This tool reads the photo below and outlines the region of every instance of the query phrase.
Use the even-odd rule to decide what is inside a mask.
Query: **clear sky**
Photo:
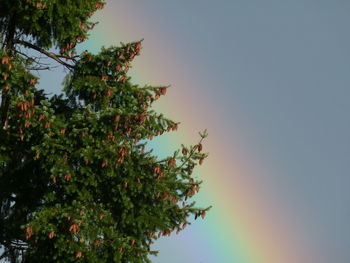
[[[203,204],[221,205],[242,212],[232,218],[232,224],[220,219],[226,215],[216,210],[208,214],[208,225],[217,222],[239,232],[239,238],[225,239],[227,243],[233,242],[232,248],[223,248],[221,260],[210,249],[210,237],[216,244],[220,237],[212,228],[206,228],[206,222],[194,222],[192,235],[190,227],[182,238],[177,236],[158,245],[164,252],[153,263],[216,263],[279,263],[294,262],[290,259],[277,260],[302,251],[304,261],[293,261],[300,263],[350,263],[350,193],[350,116],[350,2],[343,0],[326,1],[322,0],[215,0],[179,0],[175,1],[153,0],[108,0],[105,10],[99,12],[96,19],[101,21],[87,47],[96,50],[102,45],[145,39],[143,53],[136,61],[132,72],[137,82],[155,84],[171,84],[173,88],[159,107],[172,118],[183,122],[183,134],[193,142],[197,131],[208,128],[209,133],[207,150],[211,153],[207,162],[201,169],[209,182],[203,189]],[[283,236],[275,239],[287,245],[272,249],[259,235],[271,230],[271,236],[284,234],[284,229],[295,233],[295,237]],[[241,194],[223,196],[215,189],[214,176]],[[57,72],[42,80],[42,85],[53,91],[59,90],[58,86],[52,86],[62,77]],[[244,254],[253,254],[260,249],[263,256],[250,257],[243,255],[241,260],[233,258],[229,249],[239,249],[244,248]],[[182,258],[182,254],[188,253],[189,248],[200,255]],[[246,222],[241,232],[238,225],[239,218]],[[213,173],[214,167],[223,167],[220,174]],[[261,205],[272,210],[256,212]],[[255,234],[248,231],[256,225]],[[202,238],[208,241],[194,242]],[[260,223],[260,214],[265,223]],[[253,189],[256,196],[249,194]]]

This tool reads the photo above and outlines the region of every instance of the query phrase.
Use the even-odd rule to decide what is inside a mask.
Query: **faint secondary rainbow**
[[[195,173],[204,181],[204,185],[197,198],[199,205],[205,206],[210,205],[214,206],[204,221],[198,220],[175,238],[174,247],[169,248],[165,246],[161,248],[160,255],[167,252],[169,257],[175,257],[180,253],[185,254],[189,262],[250,263],[302,263],[317,262],[311,255],[311,246],[307,242],[307,238],[301,234],[300,224],[287,218],[293,218],[287,207],[281,207],[277,199],[282,197],[271,188],[258,187],[269,183],[259,181],[259,175],[268,171],[257,171],[258,167],[263,167],[257,160],[247,160],[246,148],[235,141],[238,137],[226,122],[214,117],[224,115],[219,109],[208,107],[213,99],[201,90],[203,83],[198,72],[183,62],[186,55],[177,50],[176,43],[170,43],[153,31],[149,31],[146,36],[139,27],[152,28],[152,22],[130,1],[107,1],[106,8],[98,13],[95,19],[101,22],[92,33],[91,38],[83,47],[96,52],[102,45],[118,45],[120,41],[127,42],[145,38],[143,54],[135,59],[134,66],[135,70],[131,72],[134,82],[142,84],[166,85],[173,84],[167,95],[157,102],[156,109],[172,119],[182,123],[178,132],[161,136],[152,144],[161,155],[169,155],[182,144],[195,144],[200,136],[196,133],[208,127],[209,136],[204,145],[204,150],[210,153],[209,157]],[[159,44],[147,45],[153,41]]]

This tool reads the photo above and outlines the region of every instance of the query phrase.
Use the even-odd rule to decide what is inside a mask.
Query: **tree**
[[[167,92],[168,87],[139,86],[131,83],[127,73],[131,62],[141,51],[142,41],[104,48],[96,55],[87,51],[77,55],[76,46],[88,38],[88,32],[96,25],[88,20],[94,12],[103,8],[105,3],[101,0],[0,0],[0,83],[1,93],[0,122],[0,243],[4,250],[1,257],[11,262],[91,262],[95,263],[116,262],[150,262],[147,256],[158,253],[150,248],[153,241],[174,231],[179,232],[189,223],[188,216],[203,217],[210,208],[196,208],[195,202],[187,203],[187,199],[196,194],[202,181],[195,179],[191,175],[195,166],[202,163],[208,154],[202,152],[202,141],[207,135],[206,131],[200,134],[200,141],[193,146],[183,146],[165,159],[159,160],[146,146],[149,140],[166,132],[175,131],[179,123],[168,119],[151,109],[152,103]],[[39,58],[32,56],[34,50],[50,58],[69,70],[63,85],[63,94],[49,98],[44,91],[37,88],[38,77],[33,74],[33,70],[50,70]]]

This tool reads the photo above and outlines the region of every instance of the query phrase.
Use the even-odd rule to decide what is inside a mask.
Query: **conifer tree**
[[[3,249],[1,257],[11,263],[70,262],[108,263],[113,262],[150,262],[147,256],[158,253],[150,248],[156,239],[184,229],[191,216],[204,218],[210,207],[202,208],[195,207],[195,202],[187,200],[196,194],[202,181],[193,178],[192,171],[197,164],[201,164],[208,154],[202,152],[202,141],[208,134],[204,131],[196,144],[188,147],[181,145],[180,149],[161,160],[146,147],[148,141],[166,132],[176,131],[179,124],[152,110],[152,103],[167,92],[168,87],[141,86],[132,84],[127,72],[133,59],[141,53],[142,41],[138,41],[102,49],[97,55],[87,51],[77,55],[76,46],[87,39],[88,33],[96,24],[89,20],[96,10],[104,8],[104,0],[0,0],[0,88],[1,94],[0,123],[0,243]],[[33,50],[50,59],[69,71],[63,84],[63,94],[48,97],[43,90],[38,89],[38,79],[33,70],[51,70],[33,55]]]

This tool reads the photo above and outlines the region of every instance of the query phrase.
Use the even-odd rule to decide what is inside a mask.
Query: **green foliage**
[[[74,45],[86,38],[87,28],[92,25],[88,20],[92,13],[103,6],[103,2],[94,0],[66,1],[5,0],[0,2],[0,38],[2,46],[0,53],[1,122],[0,137],[0,243],[5,249],[2,257],[12,262],[89,262],[93,263],[116,262],[150,262],[148,255],[158,253],[151,250],[151,243],[162,236],[181,231],[189,223],[189,216],[204,216],[208,208],[196,208],[194,202],[187,203],[187,199],[198,193],[201,182],[191,176],[195,166],[202,163],[208,154],[202,152],[202,141],[207,135],[206,131],[200,134],[201,140],[193,146],[184,146],[162,161],[145,149],[149,140],[164,133],[177,130],[178,124],[151,109],[153,102],[166,93],[168,87],[139,86],[131,83],[127,73],[131,62],[141,51],[142,41],[124,44],[119,47],[104,48],[96,55],[86,52],[75,56]],[[70,69],[64,83],[64,95],[58,95],[48,98],[44,92],[37,89],[38,78],[31,73],[31,68],[42,64],[25,53],[20,47],[31,48],[55,60]],[[51,53],[46,49],[55,44],[61,50],[60,54]]]
[[[62,53],[68,52],[71,49],[78,43],[86,39],[88,31],[93,28],[94,23],[88,21],[89,17],[98,9],[104,8],[104,1],[100,0],[0,0],[0,31],[8,33],[8,28],[15,27],[17,32],[32,38],[36,44],[42,47],[48,48],[55,44],[61,49]]]

